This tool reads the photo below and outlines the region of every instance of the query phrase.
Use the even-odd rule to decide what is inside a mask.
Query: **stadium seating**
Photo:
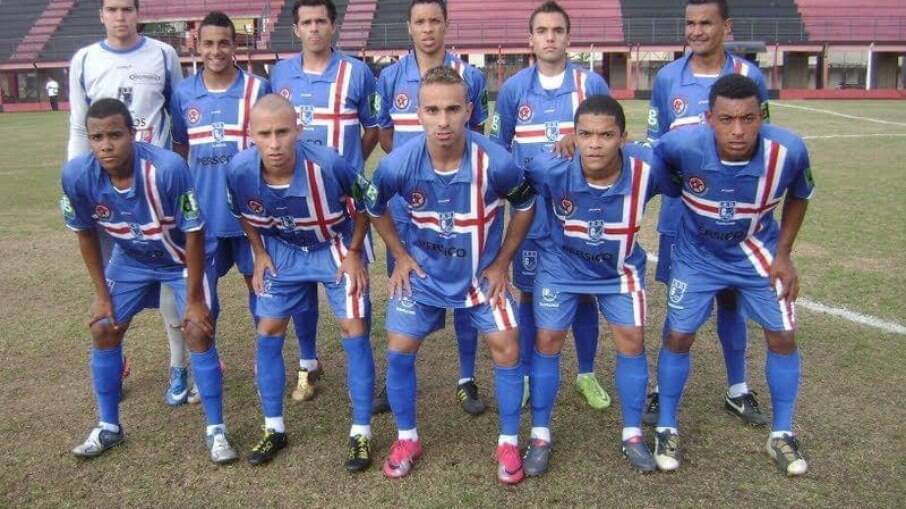
[[[34,23],[17,46],[10,60],[30,62],[35,61],[48,41],[75,4],[75,0],[51,0],[39,17]]]
[[[802,25],[794,0],[738,0],[730,2],[731,16],[734,20],[734,28],[733,37],[737,40],[776,43],[803,42],[807,40],[807,34]],[[684,25],[683,20],[685,0],[622,0],[623,31],[627,42],[645,44],[671,44],[684,40]]]
[[[8,60],[24,37],[49,5],[49,0],[27,1],[0,1],[0,63]]]
[[[301,48],[300,44],[293,32],[293,16],[292,9],[293,1],[287,0],[284,4],[270,38],[271,42],[270,47],[275,51],[299,51]],[[341,26],[346,15],[348,0],[334,0],[337,10],[336,25]]]
[[[384,49],[391,48],[398,49],[410,47],[410,39],[407,32],[406,23],[410,0],[380,0],[377,5],[367,46],[371,49]]]
[[[812,40],[847,42],[851,41],[892,42],[900,42],[906,40],[906,3],[902,0],[869,0],[856,3],[840,0],[796,0],[797,5],[804,24]]]
[[[349,0],[341,26],[337,45],[341,48],[348,51],[363,49],[366,47],[369,37],[377,5],[377,0]]]
[[[260,17],[264,12],[269,2],[265,0],[154,0],[141,4],[140,17],[142,22],[163,21],[177,21],[203,18],[207,13],[213,10],[219,10],[236,17]]]

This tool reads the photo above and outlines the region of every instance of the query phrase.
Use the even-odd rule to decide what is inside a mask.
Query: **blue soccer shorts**
[[[387,331],[402,334],[420,341],[430,334],[444,327],[446,308],[419,303],[411,297],[393,298],[388,300],[385,324]],[[518,327],[515,302],[508,293],[505,299],[499,300],[497,305],[493,307],[486,303],[464,308],[471,322],[481,334],[487,334],[507,331]]]
[[[317,303],[317,283],[321,283],[325,288],[329,304],[335,316],[339,319],[366,319],[370,313],[370,300],[367,292],[361,292],[357,295],[349,295],[349,277],[344,275],[340,282],[336,282],[336,273],[342,259],[349,254],[345,245],[338,241],[314,250],[303,249],[272,238],[266,238],[265,246],[276,269],[276,275],[269,273],[265,274],[263,293],[258,295],[256,307],[256,317],[265,318],[286,319],[298,312],[310,309]]]
[[[743,275],[715,269],[702,271],[677,258],[673,262],[671,277],[667,299],[668,308],[667,319],[671,329],[684,334],[694,334],[711,315],[714,298],[719,291],[729,288],[736,290],[744,312],[768,331],[795,331],[795,307],[793,302],[778,298],[781,288],[780,284],[772,286],[768,278],[756,275]]]
[[[252,252],[248,239],[243,234],[242,236],[222,237],[217,239],[217,245],[214,257],[217,274],[218,277],[222,277],[227,274],[231,267],[235,265],[240,273],[244,276],[250,277],[253,273],[254,263]]]
[[[540,329],[559,331],[566,331],[572,326],[580,298],[588,293],[575,293],[563,291],[536,285],[533,297],[533,309],[536,325]],[[646,314],[646,302],[645,289],[633,292],[606,294],[589,294],[596,298],[598,310],[612,326],[633,327],[644,326]]]
[[[536,240],[527,238],[522,242],[513,259],[513,285],[522,292],[529,293],[533,292],[534,288],[535,279],[538,273],[538,269],[541,249]]]
[[[119,322],[126,322],[130,320],[143,309],[159,307],[160,284],[165,284],[173,290],[179,316],[184,316],[187,300],[187,277],[186,270],[177,268],[157,269],[129,266],[128,270],[121,266],[116,268],[116,273],[125,275],[116,280],[107,277],[107,285],[113,307],[114,318]],[[206,262],[202,280],[205,300],[214,319],[219,316],[219,302],[217,296],[217,280],[213,259],[209,258]]]

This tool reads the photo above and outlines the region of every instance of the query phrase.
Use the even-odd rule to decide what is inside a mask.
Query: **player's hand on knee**
[[[425,278],[427,275],[415,260],[411,256],[407,255],[397,260],[392,274],[389,280],[389,294],[393,297],[400,298],[411,295],[410,273],[414,272],[421,278]]]
[[[114,317],[112,303],[109,298],[97,297],[91,306],[88,324],[89,329],[96,329],[100,327],[110,328],[112,332],[118,331],[119,327]]]
[[[190,325],[198,329],[203,336],[208,337],[213,337],[214,333],[214,320],[206,304],[202,301],[194,301],[187,304],[185,315],[183,322],[183,330],[187,331]]]
[[[560,156],[571,160],[575,152],[575,136],[570,134],[564,136],[554,144],[553,152]]]
[[[789,302],[793,302],[797,299],[799,291],[799,280],[798,273],[791,259],[788,255],[778,255],[774,260],[771,268],[770,277],[771,283],[777,291],[778,296],[778,300],[784,299]]]
[[[272,276],[276,276],[277,272],[269,255],[265,253],[260,255],[256,255],[252,279],[252,286],[255,293],[259,295],[264,294],[265,280],[266,274],[269,272]]]
[[[479,276],[479,281],[483,280],[487,280],[487,290],[489,297],[489,304],[492,306],[498,305],[498,300],[502,303],[501,299],[505,299],[505,294],[509,289],[509,281],[507,273],[506,266],[502,266],[495,262],[486,268]]]
[[[361,257],[359,251],[350,251],[350,254],[341,262],[336,275],[336,283],[340,283],[345,275],[349,277],[348,295],[357,297],[367,291],[368,285],[368,274],[366,266]]]

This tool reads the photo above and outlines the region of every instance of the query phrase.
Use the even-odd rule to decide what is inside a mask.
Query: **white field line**
[[[797,307],[801,307],[816,312],[827,314],[841,318],[848,321],[876,328],[891,333],[906,335],[906,327],[896,322],[884,320],[879,318],[852,311],[845,308],[830,306],[806,298],[800,297],[796,302]],[[658,260],[658,256],[649,253],[647,258],[656,264]]]
[[[865,121],[874,123],[906,127],[906,123],[878,119],[867,117],[846,114],[830,110],[809,107],[789,104],[777,101],[772,101],[771,106],[778,106],[784,108],[790,108],[819,113],[845,118]]]
[[[870,134],[849,134],[827,135],[810,135],[802,136],[802,139],[807,140],[829,139],[850,138],[882,137],[906,137],[906,133],[874,133]]]

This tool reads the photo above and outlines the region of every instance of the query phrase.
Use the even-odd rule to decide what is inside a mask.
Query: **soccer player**
[[[644,350],[646,252],[636,243],[646,202],[657,193],[676,192],[664,167],[653,162],[650,150],[640,145],[626,144],[625,114],[619,103],[610,96],[596,95],[584,100],[577,109],[574,120],[577,155],[572,160],[545,153],[538,154],[526,166],[527,175],[539,197],[539,207],[545,207],[549,238],[540,244],[539,270],[535,282],[534,310],[538,331],[531,367],[532,440],[525,456],[526,475],[540,475],[547,471],[552,448],[550,421],[558,390],[560,352],[583,295],[594,295],[598,308],[610,324],[616,349],[615,378],[623,419],[622,452],[633,467],[644,472],[656,471],[655,461],[642,435],[641,421],[647,383],[647,362]]]
[[[479,70],[446,51],[444,40],[447,27],[447,9],[445,0],[412,0],[409,9],[408,30],[414,46],[414,51],[381,71],[377,86],[381,106],[379,118],[381,147],[388,153],[424,131],[418,115],[420,82],[427,71],[441,65],[453,68],[463,79],[467,87],[467,98],[472,106],[467,122],[470,129],[483,134],[488,112],[488,103],[484,76]],[[460,374],[456,393],[462,409],[471,415],[480,415],[487,408],[480,398],[475,379],[475,362],[478,332],[465,312],[455,307],[453,315],[460,365]],[[400,239],[404,242],[407,236],[403,230],[409,223],[408,211],[404,198],[397,197],[390,202],[390,211]],[[393,271],[394,257],[388,248],[387,259],[389,276]],[[380,411],[388,408],[382,403],[386,398],[386,387],[378,398]]]
[[[69,72],[70,128],[68,159],[88,153],[90,149],[85,128],[86,112],[92,103],[102,98],[117,98],[127,106],[135,123],[136,140],[166,148],[170,147],[171,129],[167,106],[171,93],[183,77],[177,53],[171,46],[137,33],[139,0],[101,0],[100,18],[106,29],[106,38],[102,41],[80,49],[72,59]],[[169,286],[163,285],[161,289],[160,308],[169,342],[171,375],[170,384],[165,394],[165,401],[171,405],[184,404],[190,397],[197,398],[181,380],[172,376],[178,369],[185,371],[188,361],[185,340],[180,330],[182,320]],[[112,241],[102,228],[100,235],[105,261],[109,257]]]
[[[248,461],[254,465],[268,463],[288,443],[283,417],[283,397],[285,378],[282,349],[289,319],[297,310],[311,305],[317,297],[317,283],[325,287],[330,305],[340,324],[343,348],[347,357],[347,382],[353,408],[353,416],[346,467],[349,471],[362,471],[371,464],[371,407],[374,385],[374,366],[369,337],[368,273],[362,247],[369,222],[366,213],[350,217],[346,204],[350,196],[360,201],[364,178],[334,151],[298,140],[299,130],[293,105],[279,95],[271,94],[260,99],[251,112],[251,135],[257,147],[239,153],[229,164],[227,183],[234,212],[239,216],[254,253],[253,287],[258,295],[256,313],[258,317],[256,373],[257,385],[265,418],[265,435],[253,449]]]
[[[358,172],[364,172],[364,163],[378,142],[378,131],[375,107],[375,81],[372,72],[362,61],[348,56],[330,46],[336,30],[336,8],[333,0],[296,0],[293,5],[294,32],[302,44],[302,52],[296,57],[278,62],[271,72],[273,89],[292,103],[297,111],[302,137],[307,142],[334,149]],[[317,300],[313,306],[296,314],[293,319],[299,343],[299,370],[296,388],[292,394],[293,400],[311,400],[316,394],[316,382],[323,371],[317,358],[316,341],[318,317]],[[366,250],[370,250],[370,242],[366,239]]]
[[[505,82],[499,91],[491,131],[491,138],[509,148],[518,164],[525,167],[539,154],[552,151],[563,137],[574,135],[573,115],[585,97],[610,93],[604,79],[568,61],[567,50],[569,43],[570,19],[565,10],[555,2],[549,1],[536,8],[529,19],[530,37],[529,41],[536,59],[536,64],[520,71]],[[539,261],[540,242],[548,235],[546,209],[539,207],[529,234],[517,253],[513,269],[513,282],[520,291],[519,313],[521,354],[526,370],[530,370],[536,333],[532,304],[534,281]],[[596,379],[593,372],[598,339],[598,321],[594,298],[581,297],[572,326],[579,366],[575,387],[593,409],[605,409],[611,404],[610,397]],[[529,397],[528,375],[526,375],[523,405]]]
[[[685,10],[685,35],[691,52],[658,71],[652,90],[648,120],[648,139],[652,144],[673,129],[705,123],[710,88],[719,77],[729,74],[748,76],[756,82],[765,120],[768,120],[768,94],[764,79],[756,64],[730,54],[724,49],[724,40],[729,34],[732,27],[726,0],[687,0]],[[766,417],[761,413],[754,393],[749,390],[746,381],[746,320],[740,309],[737,292],[731,288],[717,294],[717,329],[726,365],[728,388],[724,396],[726,410],[748,424],[758,426],[768,423]],[[675,242],[675,234],[682,208],[680,200],[664,195],[657,224],[660,235],[656,279],[666,285],[669,281]],[[657,387],[650,395],[644,419],[646,424],[655,425],[658,412],[658,392]],[[669,328],[665,322],[663,333],[665,338]]]
[[[236,46],[234,25],[228,16],[216,10],[206,15],[199,26],[198,37],[198,50],[204,64],[203,71],[183,81],[177,86],[169,105],[173,125],[172,132],[175,150],[186,158],[193,177],[198,200],[206,218],[205,232],[211,242],[216,244],[214,255],[215,273],[218,278],[223,277],[234,264],[245,279],[249,292],[249,308],[253,318],[256,297],[251,285],[253,263],[250,246],[238,221],[232,214],[227,202],[226,173],[228,163],[234,155],[252,144],[248,134],[250,109],[258,99],[269,92],[269,85],[261,78],[244,72],[233,63]],[[177,380],[180,387],[185,387],[187,370],[182,367],[171,368],[171,380]]]
[[[227,439],[222,410],[222,372],[214,337],[217,308],[216,293],[210,291],[212,281],[206,272],[204,220],[193,191],[191,175],[184,162],[177,155],[149,144],[134,141],[135,131],[131,112],[117,99],[106,98],[93,102],[86,113],[86,131],[92,153],[71,159],[63,168],[61,209],[68,227],[77,233],[81,253],[96,292],[89,324],[93,342],[89,361],[100,421],[84,442],[71,451],[78,457],[94,457],[123,442],[126,436],[118,417],[123,365],[122,343],[132,318],[143,308],[156,306],[160,285],[172,287],[191,354],[193,371],[207,419],[206,438],[211,460],[219,464],[231,462],[239,457]],[[96,227],[104,228],[115,240],[112,257],[104,268]]]
[[[763,327],[768,349],[765,371],[772,402],[772,430],[767,441],[767,452],[787,475],[803,475],[808,467],[793,432],[793,416],[801,375],[801,362],[795,339],[794,303],[799,289],[798,275],[791,259],[792,246],[802,224],[814,188],[807,150],[801,138],[790,132],[763,122],[759,86],[751,79],[734,73],[717,79],[709,94],[708,124],[673,131],[663,136],[655,148],[655,153],[682,178],[682,214],[676,232],[676,243],[668,295],[667,320],[670,330],[659,354],[660,411],[656,431],[656,460],[661,470],[676,470],[680,464],[677,412],[690,367],[690,351],[696,332],[710,314],[716,293],[733,288],[744,311]],[[773,210],[782,205],[781,225],[774,219]]]
[[[500,429],[496,452],[498,480],[509,485],[520,482],[524,476],[517,439],[523,382],[514,302],[507,292],[506,271],[533,218],[534,196],[521,170],[503,148],[483,136],[465,128],[472,111],[466,83],[456,71],[443,65],[427,71],[420,86],[418,115],[425,132],[393,151],[380,162],[368,193],[368,209],[377,230],[396,259],[391,279],[386,321],[388,341],[386,382],[390,404],[397,424],[398,437],[384,463],[383,473],[392,479],[406,476],[423,451],[416,428],[416,355],[424,338],[442,327],[446,308],[458,308],[485,337],[493,357]],[[410,223],[401,231],[407,236],[403,245],[386,209],[394,195],[404,198]],[[503,241],[504,200],[511,202],[514,209]]]

